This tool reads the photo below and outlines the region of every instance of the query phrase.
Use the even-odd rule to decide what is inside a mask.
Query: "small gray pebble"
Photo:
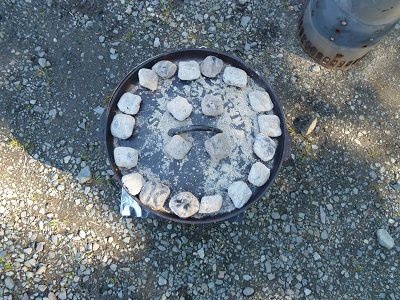
[[[248,297],[254,294],[254,289],[251,287],[247,287],[243,289],[243,295]]]
[[[6,277],[4,283],[5,283],[5,287],[10,290],[12,290],[15,286],[13,279],[10,277]]]
[[[394,240],[387,230],[383,229],[378,229],[376,233],[378,241],[381,246],[386,248],[390,250],[391,249],[394,247]]]
[[[85,167],[81,169],[81,170],[77,176],[76,178],[81,184],[85,183],[91,179],[91,172],[89,166],[85,166]]]

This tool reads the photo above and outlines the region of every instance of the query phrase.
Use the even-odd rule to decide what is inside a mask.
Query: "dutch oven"
[[[290,139],[286,125],[284,113],[278,98],[269,84],[251,67],[241,60],[227,53],[209,49],[186,49],[173,51],[153,57],[142,63],[130,71],[119,84],[114,92],[106,110],[102,126],[103,138],[105,142],[106,151],[117,181],[122,186],[122,173],[115,163],[113,153],[115,142],[110,129],[113,118],[118,111],[117,104],[122,95],[134,85],[138,85],[139,80],[138,75],[139,70],[143,68],[151,69],[154,64],[162,60],[168,60],[173,62],[189,60],[201,61],[208,56],[214,56],[222,59],[224,63],[240,69],[246,72],[249,77],[259,86],[263,88],[269,95],[274,106],[273,113],[278,116],[281,121],[282,135],[277,138],[277,146],[274,159],[271,167],[270,177],[266,184],[260,187],[253,187],[251,197],[243,207],[228,212],[206,216],[200,218],[192,217],[185,219],[180,218],[172,213],[154,210],[140,202],[138,198],[134,197],[135,199],[143,209],[162,218],[181,223],[197,224],[221,221],[230,219],[240,214],[264,196],[270,188],[278,174],[282,164],[290,156]],[[204,123],[200,120],[194,120],[194,125],[177,128],[173,128],[169,130],[169,135],[183,132],[198,131],[197,135],[208,135],[219,131],[219,129]],[[137,133],[136,129],[132,137],[121,142],[123,146],[139,148],[141,144],[146,143],[146,136],[152,133],[143,125]],[[208,191],[200,191],[196,180],[180,180],[177,185],[170,186],[172,194],[177,191],[193,191],[193,193],[205,193]],[[147,120],[156,108],[152,103],[150,94],[141,95],[143,100],[139,113],[140,118]],[[146,167],[151,168],[153,172],[158,173],[160,162],[163,158],[157,155],[152,155],[141,161],[141,167]],[[199,163],[199,158],[195,158],[191,157],[186,163],[186,170],[195,170]],[[179,80],[175,80],[172,84],[177,89],[182,89],[184,84]],[[196,170],[190,177],[201,180],[201,174],[196,174]],[[171,175],[173,172],[172,168],[178,168],[177,164],[171,167]]]

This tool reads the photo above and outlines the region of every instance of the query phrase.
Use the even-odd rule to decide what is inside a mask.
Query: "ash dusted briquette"
[[[192,151],[200,151],[206,154],[207,159],[198,162],[198,166],[203,169],[205,182],[192,184],[203,184],[206,194],[194,194],[189,190],[183,191],[174,189],[174,178],[161,181],[158,175],[147,168],[140,168],[139,152],[145,156],[150,153],[143,153],[142,149],[118,146],[118,140],[115,143],[114,160],[123,173],[122,181],[124,186],[130,194],[139,198],[142,203],[152,209],[172,213],[183,219],[194,217],[198,218],[212,214],[224,213],[244,206],[252,196],[252,187],[261,187],[268,182],[271,168],[277,145],[275,138],[282,134],[280,118],[272,114],[273,104],[268,93],[251,81],[245,71],[224,63],[220,58],[209,56],[200,62],[193,60],[172,61],[164,60],[158,62],[150,69],[140,69],[138,73],[139,85],[123,94],[117,105],[120,111],[115,115],[111,125],[111,133],[117,139],[124,140],[132,138],[135,125],[134,115],[140,119],[141,106],[146,105],[146,101],[142,102],[141,91],[150,91],[158,104],[150,119],[158,122],[149,124],[150,131],[154,133],[159,146],[164,153],[164,160],[160,161],[161,170],[168,174],[169,166],[176,161],[181,167],[187,162]],[[221,131],[213,133],[203,144],[194,143],[190,133],[179,133],[169,136],[167,131],[184,126],[208,124],[193,124],[192,119],[196,114],[201,114]],[[166,93],[176,75],[184,83],[183,90],[174,89]],[[241,122],[245,125],[242,129],[238,129]]]

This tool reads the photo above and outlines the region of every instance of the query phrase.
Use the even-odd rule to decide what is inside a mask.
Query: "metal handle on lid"
[[[189,126],[184,126],[176,128],[172,128],[168,131],[168,135],[172,137],[172,136],[183,133],[198,131],[209,131],[215,133],[220,133],[224,132],[222,130],[211,126],[203,125],[187,125]]]

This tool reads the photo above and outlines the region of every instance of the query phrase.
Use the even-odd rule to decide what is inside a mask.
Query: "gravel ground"
[[[0,6],[0,210],[0,298],[5,299],[240,299],[400,299],[400,118],[399,24],[367,58],[349,72],[326,70],[315,65],[300,49],[295,30],[303,6],[300,0],[226,1],[187,1],[19,0],[2,0]],[[156,54],[172,49],[203,46],[224,50],[245,59],[269,80],[283,103],[293,143],[292,159],[286,162],[278,179],[267,196],[246,212],[243,223],[227,222],[203,226],[185,226],[160,220],[133,220],[120,217],[118,209],[120,190],[114,181],[98,135],[100,116],[119,80],[138,63]],[[318,116],[316,132],[306,137],[298,133],[297,120],[310,115]],[[387,229],[396,245],[390,250],[378,244],[376,230]],[[91,169],[91,180],[81,184],[75,178],[85,165]]]

